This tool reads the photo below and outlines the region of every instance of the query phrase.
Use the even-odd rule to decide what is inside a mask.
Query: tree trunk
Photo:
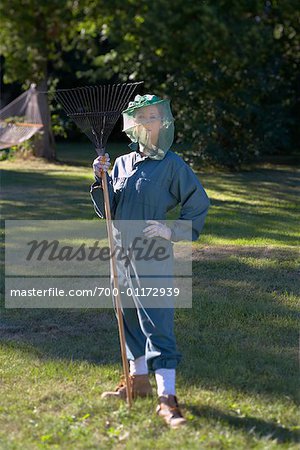
[[[55,160],[56,156],[55,139],[52,131],[50,109],[49,110],[48,98],[46,94],[39,94],[38,97],[38,102],[40,110],[43,126],[41,132],[36,134],[36,137],[34,143],[34,152],[35,156],[46,158],[48,160]],[[47,81],[46,79],[39,83],[38,87],[38,91],[47,91]]]

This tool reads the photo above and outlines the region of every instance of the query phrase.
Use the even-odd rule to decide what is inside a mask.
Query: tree
[[[42,90],[46,90],[49,85],[49,72],[64,66],[63,52],[72,49],[78,35],[76,25],[79,13],[78,2],[69,0],[69,1],[52,0],[51,2],[44,0],[2,0],[0,6],[1,25],[0,30],[0,52],[4,57],[4,83],[22,82],[25,89],[34,81]],[[45,124],[42,140],[36,148],[37,155],[50,159],[55,159],[55,149],[48,104],[42,100],[41,108]]]
[[[185,157],[195,163],[207,160],[235,167],[269,153],[289,151],[293,145],[291,130],[297,130],[294,112],[299,106],[299,46],[299,11],[295,0],[282,4],[276,1],[240,0],[203,1],[181,0],[158,0],[151,2],[144,0],[112,0],[103,16],[103,10],[96,1],[89,2],[89,10],[85,17],[86,21],[102,19],[96,28],[101,30],[101,39],[107,43],[108,51],[101,55],[94,55],[92,74],[95,80],[100,73],[110,77],[117,73],[125,79],[145,79],[145,89],[171,96],[177,121],[178,138],[191,145],[190,150],[185,152]]]
[[[93,84],[104,80],[145,80],[145,90],[171,97],[175,114],[178,140],[189,144],[184,152],[186,158],[196,165],[204,161],[221,163],[234,168],[268,154],[289,152],[300,139],[296,118],[299,107],[299,69],[300,51],[299,28],[300,14],[295,0],[283,3],[275,0],[221,0],[217,2],[210,0],[156,0],[152,2],[145,0],[56,0],[52,1],[22,0],[22,8],[19,0],[2,0],[0,10],[2,22],[0,30],[1,51],[5,58],[5,81],[23,80],[46,83],[50,72],[54,76],[67,70],[65,56],[69,53],[78,55],[70,63],[69,69],[76,73],[77,79],[83,77]],[[79,57],[91,64],[86,70],[79,62]]]

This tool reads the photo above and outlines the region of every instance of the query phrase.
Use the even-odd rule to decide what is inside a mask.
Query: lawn
[[[290,166],[265,165],[237,173],[209,171],[198,173],[212,203],[201,238],[193,244],[193,308],[176,310],[176,336],[183,358],[178,370],[176,390],[189,424],[182,430],[169,430],[154,413],[157,399],[137,400],[130,412],[124,404],[100,399],[101,392],[116,385],[121,371],[117,328],[113,310],[85,310],[5,309],[3,297],[0,324],[0,448],[4,450],[49,448],[78,449],[169,449],[175,447],[185,449],[299,449],[299,372],[297,359],[299,331],[299,207],[296,202],[299,195],[300,170]],[[61,162],[57,164],[17,160],[1,162],[2,210],[2,227],[4,219],[81,219],[98,220],[89,198],[89,187],[93,180],[91,165],[94,155],[92,148],[79,143],[59,146],[58,153]],[[117,144],[107,149],[113,158],[123,150]],[[168,217],[173,220],[178,213],[178,207]],[[2,295],[4,290],[4,268],[2,263]]]

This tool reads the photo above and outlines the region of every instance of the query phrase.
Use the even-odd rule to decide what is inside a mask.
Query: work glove
[[[168,226],[158,221],[154,220],[147,220],[146,223],[151,224],[142,231],[145,233],[146,238],[151,238],[157,236],[157,237],[161,237],[167,240],[170,240],[172,231],[171,230]]]
[[[105,155],[97,157],[93,162],[93,170],[96,177],[101,178],[101,172],[107,172],[109,167],[110,167],[110,157],[108,153],[105,153]]]

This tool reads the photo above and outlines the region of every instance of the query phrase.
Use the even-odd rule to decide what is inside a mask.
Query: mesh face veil
[[[170,106],[170,101],[162,99],[154,95],[147,94],[143,96],[137,95],[132,103],[130,102],[127,109],[123,112],[123,130],[133,143],[139,143],[140,151],[153,160],[162,160],[174,141],[174,120]]]

